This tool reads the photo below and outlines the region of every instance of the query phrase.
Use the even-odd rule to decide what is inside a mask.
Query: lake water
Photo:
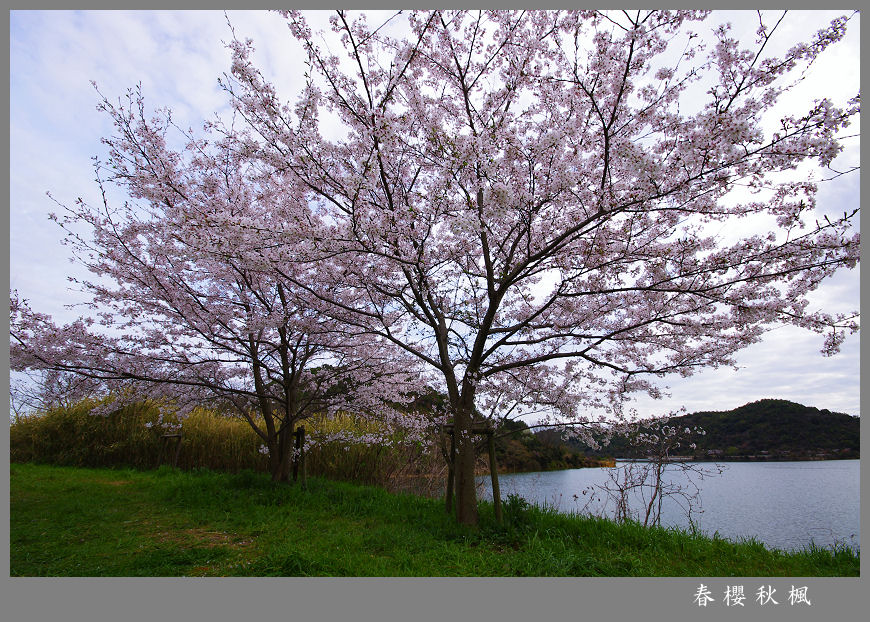
[[[860,549],[859,460],[762,462],[723,462],[724,473],[706,477],[701,481],[693,477],[700,491],[701,512],[691,517],[701,531],[733,540],[752,537],[771,548],[790,550],[806,548],[811,542],[824,548],[840,544]],[[613,517],[613,502],[583,508],[590,495],[583,495],[583,489],[608,482],[608,468],[589,468],[546,472],[507,474],[498,476],[503,501],[510,494],[517,494],[533,504],[554,506],[561,512],[591,512]],[[668,526],[690,527],[685,511],[667,498],[663,504],[661,525]],[[680,483],[687,483],[685,475],[669,464],[665,478]],[[480,478],[481,498],[491,499],[490,479],[486,476]],[[629,505],[636,510],[642,507],[636,499]],[[711,467],[712,463],[691,463],[700,467]],[[617,468],[623,468],[624,463],[618,461]]]

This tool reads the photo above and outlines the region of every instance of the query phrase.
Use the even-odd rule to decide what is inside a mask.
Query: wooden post
[[[305,431],[304,426],[299,426],[298,431],[299,429],[299,453],[301,476],[301,484],[303,488],[307,488],[307,479],[305,453]]]
[[[445,500],[445,507],[448,514],[452,513],[453,509],[454,484],[455,468],[455,430],[451,425],[450,432],[450,446],[448,462],[447,490]]]
[[[295,483],[298,479],[301,446],[300,448],[300,432],[301,426],[294,431],[294,447],[293,470],[293,480]]]
[[[306,487],[306,471],[305,464],[304,441],[305,432],[304,427],[300,425],[295,432],[295,456],[293,466],[293,478],[294,482],[298,480],[301,471],[301,483],[303,487]]]
[[[502,508],[501,503],[497,469],[497,465],[495,453],[494,432],[490,429],[487,433],[487,438],[489,457],[492,487],[492,494],[496,521],[500,524],[502,523]]]

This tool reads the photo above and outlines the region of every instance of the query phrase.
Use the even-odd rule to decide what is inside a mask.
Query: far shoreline
[[[776,457],[754,456],[738,456],[723,458],[706,458],[684,457],[674,458],[664,461],[677,463],[682,462],[716,463],[733,462],[799,462],[846,461],[853,460],[860,461],[860,457]],[[560,471],[592,469],[597,468],[614,468],[615,465],[591,465],[589,466],[531,470],[505,470],[499,469],[498,475],[506,475],[540,473],[546,473]],[[649,462],[653,460],[645,458],[615,458],[614,463],[643,462]],[[488,476],[488,471],[477,472],[477,477]]]

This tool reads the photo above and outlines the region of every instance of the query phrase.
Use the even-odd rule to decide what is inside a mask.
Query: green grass
[[[204,470],[182,471],[163,468],[156,471],[97,469],[14,463],[10,465],[10,571],[13,576],[627,576],[858,576],[860,556],[846,550],[812,550],[796,553],[771,552],[756,542],[736,544],[665,529],[648,529],[636,524],[619,525],[607,520],[565,515],[529,506],[513,497],[505,505],[505,525],[496,525],[490,504],[481,504],[481,528],[474,530],[456,525],[439,500],[387,493],[384,489],[316,478],[309,479],[308,489],[272,483],[267,475],[250,471],[232,474]]]

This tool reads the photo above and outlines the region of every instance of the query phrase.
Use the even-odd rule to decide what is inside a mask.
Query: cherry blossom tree
[[[103,140],[109,151],[108,163],[95,162],[98,183],[103,192],[103,204],[91,206],[80,199],[53,218],[67,231],[66,241],[75,255],[97,278],[79,285],[91,294],[90,316],[60,328],[48,316],[35,312],[13,292],[11,298],[10,352],[13,369],[44,371],[48,376],[77,377],[79,383],[46,384],[63,388],[66,400],[108,390],[116,397],[102,409],[115,409],[125,401],[152,399],[161,405],[161,420],[172,411],[180,420],[195,407],[214,403],[243,417],[263,440],[261,451],[268,454],[273,480],[284,481],[289,477],[295,426],[315,414],[327,415],[341,408],[384,419],[384,434],[360,440],[382,442],[400,424],[414,435],[423,432],[415,416],[397,408],[406,398],[415,367],[384,350],[374,337],[339,326],[314,306],[317,279],[310,262],[284,265],[285,279],[259,260],[264,250],[258,230],[281,231],[284,250],[301,257],[306,254],[308,208],[293,185],[273,184],[229,138],[197,139],[175,127],[167,109],[148,119],[140,88],[131,90],[116,106],[103,96],[100,106],[113,119],[116,134]],[[108,198],[112,187],[120,188],[130,199],[118,206]],[[173,139],[185,145],[176,151],[168,145]]]
[[[777,324],[788,323],[826,334],[824,354],[835,352],[847,333],[857,331],[856,314],[834,315],[809,307],[807,296],[838,269],[857,266],[860,236],[852,230],[856,214],[821,218],[815,208],[818,185],[842,146],[843,130],[859,112],[859,100],[798,102],[789,98],[804,69],[844,34],[849,15],[833,21],[810,39],[773,54],[783,20],[760,24],[753,40],[736,40],[727,25],[706,27],[707,12],[442,11],[402,13],[377,26],[341,11],[331,18],[331,32],[314,33],[300,12],[283,12],[293,36],[304,46],[306,85],[295,102],[286,103],[254,63],[252,41],[233,41],[233,69],[223,82],[247,128],[236,136],[272,175],[300,191],[323,226],[311,239],[312,259],[331,257],[321,288],[281,269],[284,234],[276,225],[269,261],[283,277],[325,304],[321,311],[342,324],[382,338],[425,364],[447,394],[457,433],[457,520],[472,524],[478,521],[471,426],[478,413],[519,405],[518,413],[546,407],[555,421],[581,423],[589,412],[619,415],[628,396],[638,391],[660,396],[659,378],[733,363],[733,356]]]

